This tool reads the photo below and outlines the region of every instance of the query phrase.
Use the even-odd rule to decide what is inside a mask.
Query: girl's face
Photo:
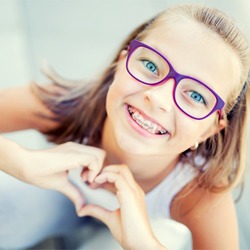
[[[219,120],[217,112],[202,120],[196,120],[183,113],[176,105],[173,99],[173,93],[174,79],[170,78],[160,85],[154,86],[145,85],[133,78],[126,70],[126,62],[127,54],[124,50],[121,54],[114,80],[109,90],[107,97],[107,122],[113,137],[120,148],[130,153],[138,155],[168,155],[176,156],[187,149],[194,145],[195,142],[202,142],[215,133],[220,129],[224,127],[224,120]],[[149,32],[142,42],[161,52],[169,61],[178,73],[196,78],[206,84],[212,89],[226,102],[228,96],[239,76],[240,72],[239,61],[233,51],[214,33],[196,22],[186,20],[185,22],[174,23],[170,25],[162,24],[157,26]]]

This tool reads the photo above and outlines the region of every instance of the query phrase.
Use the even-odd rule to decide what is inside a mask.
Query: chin
[[[138,155],[142,155],[146,153],[145,146],[146,145],[139,145],[138,141],[134,140],[133,138],[129,138],[126,136],[119,135],[116,137],[117,142],[117,146],[123,151],[130,154]]]
[[[154,148],[147,145],[143,144],[145,143],[139,142],[133,138],[129,138],[122,136],[119,137],[117,137],[117,144],[120,149],[121,150],[125,153],[132,154],[130,155],[145,156],[154,155],[158,155],[160,154],[160,150],[155,149],[154,152],[152,149]]]

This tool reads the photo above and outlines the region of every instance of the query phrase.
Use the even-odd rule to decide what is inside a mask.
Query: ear
[[[120,61],[124,59],[127,55],[128,51],[127,53],[127,50],[122,50],[119,55],[118,61]]]
[[[214,123],[211,127],[202,134],[199,139],[199,143],[203,142],[209,138],[210,137],[218,133],[226,127],[226,121],[224,119],[220,119],[218,123]]]

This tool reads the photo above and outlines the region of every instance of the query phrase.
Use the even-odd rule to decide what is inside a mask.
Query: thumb
[[[80,210],[85,203],[85,200],[82,194],[76,186],[69,182],[67,182],[59,191],[68,197],[72,202],[75,206],[76,210],[77,213]]]
[[[90,204],[92,205],[87,205],[81,208],[78,212],[78,216],[90,216],[95,218],[99,220],[105,224],[109,229],[115,238],[119,243],[121,238],[122,232],[121,233],[120,213],[120,209],[113,211],[106,210],[106,209],[96,205],[94,205]]]
[[[113,216],[112,212],[101,207],[96,205],[90,204],[92,205],[86,205],[81,208],[78,212],[78,216],[82,217],[83,216],[90,216],[95,218],[101,221],[109,227],[111,223],[111,219]]]

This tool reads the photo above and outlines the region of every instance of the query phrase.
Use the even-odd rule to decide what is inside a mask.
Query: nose
[[[149,102],[152,106],[153,107],[164,112],[170,112],[173,108],[174,103],[173,96],[174,84],[174,79],[171,78],[160,84],[161,85],[149,86],[146,91],[145,89],[144,96],[145,101]]]

